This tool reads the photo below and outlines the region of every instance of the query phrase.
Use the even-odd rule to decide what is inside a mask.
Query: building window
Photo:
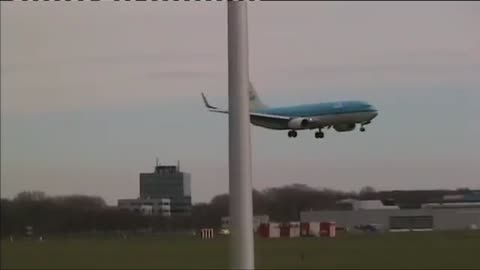
[[[403,229],[413,230],[416,229],[432,229],[433,227],[433,217],[431,216],[391,216],[389,219],[390,229],[396,230]]]

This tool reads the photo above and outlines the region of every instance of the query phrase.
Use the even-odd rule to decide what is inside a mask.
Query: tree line
[[[13,199],[1,199],[1,233],[2,237],[14,234],[24,234],[27,226],[31,226],[36,234],[62,234],[91,232],[100,233],[122,231],[142,231],[146,230],[164,232],[182,230],[196,230],[203,227],[220,227],[221,217],[228,216],[229,204],[228,193],[215,196],[209,203],[198,203],[193,205],[191,215],[173,217],[145,216],[138,213],[120,209],[107,205],[101,197],[81,195],[59,196],[47,196],[44,192],[34,191],[30,192],[26,191],[20,193]],[[377,191],[371,187],[364,187],[358,192],[347,192],[330,189],[317,189],[301,184],[294,184],[285,186],[253,191],[254,215],[268,215],[270,219],[279,222],[299,220],[300,211],[331,209],[340,209],[337,201],[348,198],[357,199],[381,200],[386,204],[396,204],[403,208],[414,208],[419,207],[421,203],[439,201],[444,195],[471,192],[467,189],[447,190]]]

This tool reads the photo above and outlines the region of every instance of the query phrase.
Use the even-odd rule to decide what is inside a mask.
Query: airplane
[[[253,125],[274,130],[288,130],[288,137],[296,139],[298,130],[310,130],[319,129],[315,134],[315,138],[324,138],[323,128],[329,129],[332,127],[338,132],[346,132],[353,131],[357,125],[360,125],[360,131],[365,132],[364,126],[370,124],[373,119],[378,115],[377,109],[372,105],[366,102],[353,100],[347,101],[327,102],[312,104],[308,104],[285,107],[271,107],[264,104],[259,97],[252,83],[249,80],[250,120]],[[201,93],[205,105],[210,112],[223,113],[228,114],[228,110],[220,109],[210,104],[207,99],[204,93]]]

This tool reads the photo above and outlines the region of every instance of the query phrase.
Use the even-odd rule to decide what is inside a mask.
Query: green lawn
[[[421,233],[397,233],[354,235],[343,235],[334,239],[314,238],[280,239],[256,239],[256,268],[287,268],[291,269],[306,268],[441,268],[457,269],[462,268],[480,269],[480,232],[453,232],[445,233],[423,232]],[[228,268],[228,240],[224,238],[205,240],[193,237],[144,237],[146,238],[122,239],[47,239],[43,242],[35,241],[1,241],[1,269],[20,268],[42,268],[46,269],[59,268],[63,269],[74,268],[118,269],[123,268],[131,269],[164,268]]]

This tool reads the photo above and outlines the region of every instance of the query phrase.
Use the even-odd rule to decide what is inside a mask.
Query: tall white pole
[[[231,269],[254,269],[254,247],[253,224],[252,193],[250,125],[248,89],[249,80],[248,59],[247,3],[243,1],[227,1],[228,31],[228,76],[229,98],[229,179],[230,209],[230,226],[231,230],[230,247]]]

